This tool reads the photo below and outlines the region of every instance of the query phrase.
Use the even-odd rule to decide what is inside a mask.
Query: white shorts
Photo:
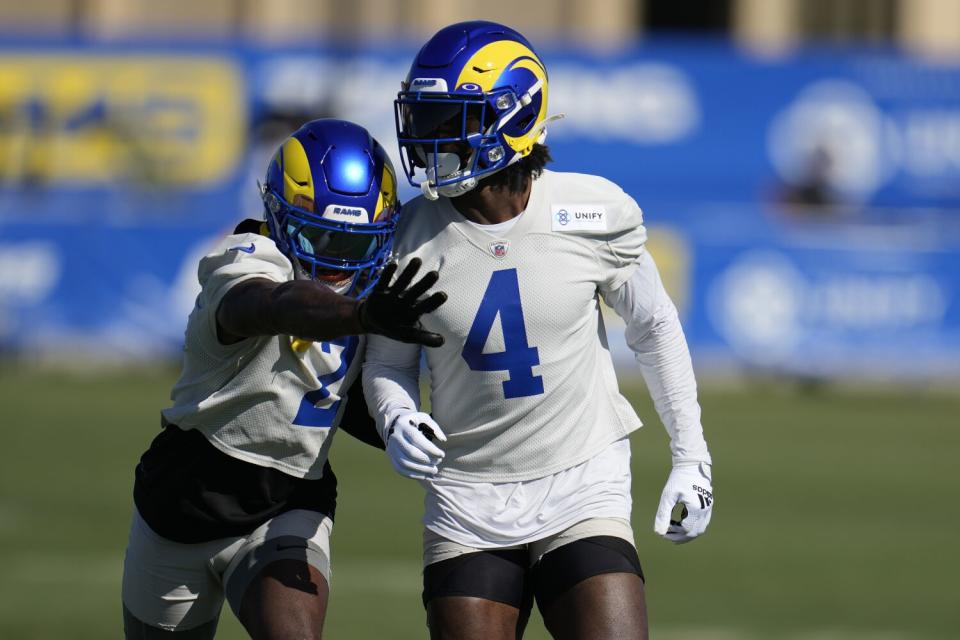
[[[422,481],[426,489],[424,525],[427,530],[465,547],[478,549],[507,548],[546,539],[583,521],[593,519],[615,519],[629,523],[632,509],[630,460],[631,456],[629,438],[624,438],[612,443],[594,457],[574,467],[538,479],[502,483],[476,482],[438,478]]]
[[[234,612],[238,614],[244,592],[254,577],[266,564],[279,559],[301,559],[320,571],[330,584],[330,538],[333,522],[327,515],[307,510],[293,510],[279,515],[263,524],[247,536],[225,538],[203,543],[187,544],[174,542],[155,534],[135,508],[124,563],[122,594],[123,604],[139,621],[171,632],[191,629],[218,619],[225,597]]]
[[[528,552],[529,565],[533,566],[547,553],[572,542],[597,536],[611,536],[620,538],[635,546],[633,531],[629,521],[617,518],[592,518],[577,523],[557,533],[523,545],[512,545],[499,550],[524,549]],[[423,537],[423,562],[425,566],[466,554],[477,552],[484,549],[460,544],[446,539],[426,528]]]

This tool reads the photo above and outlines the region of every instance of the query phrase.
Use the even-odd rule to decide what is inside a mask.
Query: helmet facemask
[[[456,197],[473,189],[481,178],[497,172],[528,154],[530,149],[514,149],[504,135],[506,130],[528,128],[535,118],[539,104],[535,105],[530,93],[539,94],[539,83],[520,99],[509,87],[482,93],[476,85],[464,85],[477,91],[450,93],[439,93],[401,90],[395,103],[395,113],[403,166],[411,185],[420,186],[426,198],[435,199],[439,196]],[[425,179],[419,183],[413,181],[417,168],[425,172]]]
[[[261,187],[267,214],[267,222],[270,234],[282,252],[290,258],[298,278],[318,280],[338,293],[355,297],[363,297],[373,285],[390,256],[396,221],[393,211],[384,212],[382,222],[357,224],[326,219],[316,212],[312,201],[296,197],[293,204],[285,202],[279,194],[267,187]]]
[[[315,280],[346,296],[361,297],[372,288],[389,257],[399,212],[395,172],[385,151],[362,127],[342,120],[320,119],[306,123],[285,140],[269,165],[261,191],[269,234],[281,252],[289,258],[296,278]]]

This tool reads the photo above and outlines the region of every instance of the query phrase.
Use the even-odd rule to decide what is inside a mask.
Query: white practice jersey
[[[364,343],[357,335],[311,345],[301,354],[293,349],[289,335],[248,338],[227,346],[218,341],[216,311],[226,292],[244,280],[259,278],[282,282],[293,280],[293,266],[269,237],[248,233],[228,236],[200,262],[198,276],[202,288],[188,322],[185,337],[183,373],[170,394],[174,405],[162,411],[165,419],[183,429],[199,429],[216,448],[232,457],[299,477],[314,479],[321,477],[333,435],[346,403],[343,394],[358,374]]]
[[[514,225],[493,236],[469,223],[445,197],[433,202],[420,197],[405,206],[394,245],[402,266],[415,256],[423,260],[423,270],[439,270],[439,289],[447,291],[449,300],[435,312],[421,318],[426,329],[444,335],[444,346],[424,350],[431,375],[431,413],[448,437],[439,476],[443,478],[500,482],[537,479],[582,463],[641,426],[638,416],[619,390],[600,314],[600,296],[619,288],[635,270],[646,239],[641,210],[633,199],[611,182],[596,176],[545,171],[533,184],[527,208]],[[417,348],[407,348],[406,363],[371,363],[365,378],[368,402],[380,428],[402,407],[392,406],[389,376],[378,377],[378,364],[415,370],[419,357]]]

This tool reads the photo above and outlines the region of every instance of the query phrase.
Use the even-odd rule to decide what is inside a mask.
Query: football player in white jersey
[[[601,298],[627,322],[626,336],[671,439],[673,466],[655,518],[655,530],[676,544],[703,534],[712,513],[711,459],[703,434],[691,361],[675,307],[664,290],[655,263],[645,249],[646,234],[639,205],[616,185],[598,176],[546,171],[547,73],[530,43],[512,28],[488,22],[466,22],[441,29],[419,52],[395,104],[400,147],[407,176],[424,194],[407,205],[394,242],[401,264],[415,260],[440,274],[459,295],[423,321],[426,328],[445,337],[444,346],[425,352],[430,374],[431,416],[420,410],[418,379],[421,348],[372,335],[362,373],[366,398],[395,469],[425,486],[424,598],[431,638],[519,638],[535,598],[549,631],[557,638],[647,638],[643,577],[631,527],[630,433],[642,425],[628,401],[619,392],[600,312]]]
[[[262,190],[266,221],[246,220],[199,263],[201,289],[186,328],[183,371],[170,396],[174,404],[162,412],[163,428],[136,468],[133,521],[125,558],[122,594],[125,636],[128,640],[175,636],[190,639],[213,639],[224,598],[253,638],[320,638],[326,611],[330,576],[330,537],[336,500],[336,479],[326,458],[337,427],[359,434],[370,419],[357,383],[365,334],[380,334],[409,343],[437,347],[444,339],[420,326],[420,317],[443,304],[445,293],[426,294],[438,278],[434,271],[412,284],[419,265],[414,261],[391,283],[397,264],[388,261],[398,213],[395,171],[382,147],[362,127],[340,120],[315,120],[291,134],[271,161]]]

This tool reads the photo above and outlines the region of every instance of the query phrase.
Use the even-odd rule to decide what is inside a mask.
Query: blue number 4
[[[472,371],[508,371],[510,378],[502,383],[505,399],[539,395],[545,392],[542,377],[533,375],[532,367],[540,364],[538,349],[528,345],[516,269],[493,271],[461,354]],[[484,353],[483,350],[498,315],[501,323],[505,350],[497,353]]]

